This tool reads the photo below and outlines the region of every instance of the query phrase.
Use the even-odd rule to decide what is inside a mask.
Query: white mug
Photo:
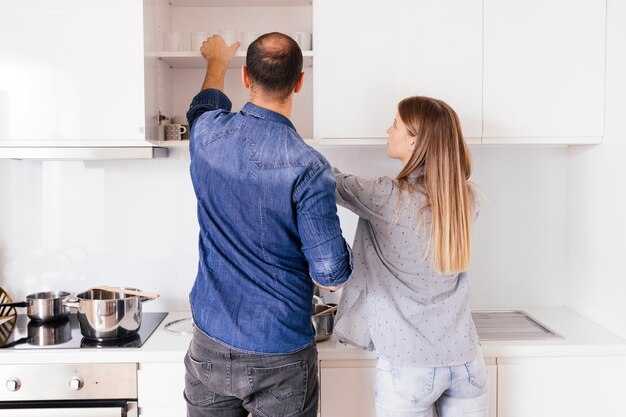
[[[292,35],[293,38],[303,51],[308,51],[312,50],[312,34],[309,32],[293,32]]]

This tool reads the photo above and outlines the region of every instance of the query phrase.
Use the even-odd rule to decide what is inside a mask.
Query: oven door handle
[[[124,415],[128,417],[137,417],[137,403],[128,403],[127,411],[124,407],[89,407],[67,408],[53,408],[54,406],[47,408],[36,408],[4,409],[0,409],[0,417],[82,417],[86,416],[93,417],[119,417]]]

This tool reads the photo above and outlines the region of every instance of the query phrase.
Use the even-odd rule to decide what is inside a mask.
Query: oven
[[[137,363],[103,363],[101,364],[39,364],[17,365],[0,365],[0,417],[137,417]]]

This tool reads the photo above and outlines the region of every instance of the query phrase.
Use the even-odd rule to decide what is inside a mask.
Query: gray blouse
[[[362,349],[375,350],[380,357],[408,366],[428,367],[461,365],[474,359],[478,352],[478,336],[471,316],[469,298],[469,285],[467,273],[447,275],[436,272],[426,252],[429,239],[430,212],[426,209],[418,221],[418,213],[427,201],[425,194],[403,192],[398,201],[399,191],[397,184],[389,177],[369,178],[344,174],[335,169],[337,203],[360,216],[353,246],[354,268],[352,278],[343,289],[334,332],[342,340]]]

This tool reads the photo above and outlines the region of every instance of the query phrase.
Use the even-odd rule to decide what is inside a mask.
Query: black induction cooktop
[[[69,318],[50,322],[40,323],[30,320],[27,315],[23,314],[0,322],[0,349],[55,349],[78,348],[140,348],[168,314],[163,312],[149,313],[142,313],[141,325],[136,335],[122,339],[103,340],[92,340],[82,336],[76,313],[70,314]]]

